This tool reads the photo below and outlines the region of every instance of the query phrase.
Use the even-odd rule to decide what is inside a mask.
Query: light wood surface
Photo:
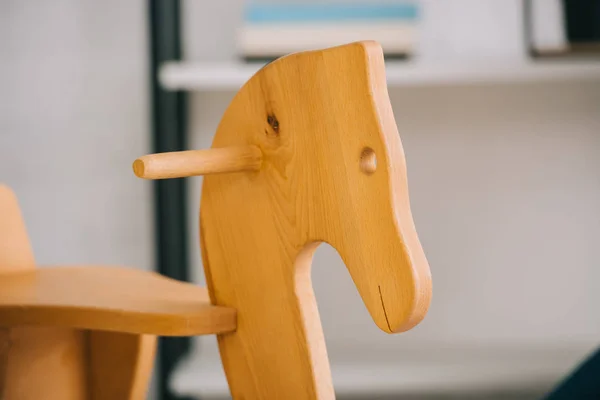
[[[96,267],[61,267],[36,270],[20,217],[0,223],[0,249],[0,265],[6,252],[7,267],[0,266],[0,288],[0,370],[6,374],[1,392],[9,399],[57,398],[71,400],[120,398],[141,400],[150,372],[154,337],[122,333],[177,335],[217,333],[221,357],[234,400],[275,399],[306,400],[335,398],[328,361],[310,274],[313,252],[322,241],[333,245],[343,259],[374,322],[386,333],[406,331],[421,321],[427,310],[432,292],[429,268],[416,233],[410,210],[404,156],[387,93],[382,49],[374,42],[362,42],[320,51],[298,53],[280,59],[264,67],[238,92],[221,120],[211,150],[146,156],[133,164],[136,175],[156,179],[208,174],[203,183],[200,224],[202,253],[211,302],[203,289],[135,269]],[[14,201],[0,188],[0,215],[11,214]],[[16,241],[7,236],[21,231]],[[111,331],[90,333],[81,329]]]
[[[137,335],[107,332],[86,331],[66,328],[34,327],[17,327],[10,330],[8,360],[5,373],[2,400],[145,400],[153,364],[156,337],[149,335]]]
[[[88,335],[89,345],[89,382],[90,400],[112,400],[125,399],[138,400],[146,399],[153,365],[156,345],[156,336],[97,331],[89,331]]]
[[[18,201],[12,190],[7,186],[0,184],[0,273],[8,273],[18,271],[30,270],[35,268],[35,261],[34,256],[27,233],[25,224],[19,208]]]
[[[156,340],[156,336],[131,334],[125,332],[176,335],[223,332],[235,329],[235,309],[211,306],[205,289],[165,278],[157,274],[137,270],[101,267],[70,267],[37,269],[16,198],[8,187],[0,185],[0,400],[145,400],[152,369]],[[99,329],[94,331],[80,328]]]
[[[381,329],[389,333],[406,331],[422,320],[428,308],[431,294],[431,279],[428,265],[415,230],[409,203],[404,155],[387,92],[383,56],[380,46],[373,42],[361,42],[324,50],[292,54],[270,63],[253,76],[236,95],[220,122],[212,147],[218,149],[253,145],[260,149],[262,162],[258,171],[234,174],[208,175],[204,179],[201,201],[200,234],[204,268],[212,304],[238,309],[238,323],[236,332],[217,335],[222,360],[233,399],[334,399],[334,394],[325,345],[310,275],[312,255],[321,242],[331,243],[343,259],[372,318]],[[188,157],[185,153],[172,153],[172,159]]]
[[[253,171],[259,170],[263,156],[257,146],[238,146],[205,150],[193,150],[178,152],[161,153],[143,156],[135,160],[133,164],[133,170],[137,177],[148,179],[161,179],[186,177],[206,174],[238,172],[243,171]]]
[[[387,94],[383,56],[379,46],[372,42],[362,42],[325,50],[295,54],[276,60],[259,71],[237,94],[222,118],[213,143],[214,148],[252,144],[260,148],[264,158],[259,172],[205,176],[203,183],[200,224],[204,266],[212,303],[238,309],[238,327],[235,333],[217,335],[222,361],[234,399],[333,399],[334,395],[323,335],[310,277],[312,254],[320,242],[330,243],[342,257],[373,320],[385,332],[401,332],[411,328],[424,318],[430,301],[431,285],[429,268],[415,230],[409,203],[404,154]]]
[[[235,309],[211,305],[205,288],[169,279],[154,273],[134,269],[88,266],[84,267],[64,267],[42,268],[28,272],[8,274],[0,277],[0,326],[36,325],[58,326],[132,333],[163,335],[195,335],[221,333],[236,330],[236,314]]]
[[[0,338],[0,399],[7,400],[82,400],[87,399],[87,363],[85,357],[86,342],[84,332],[68,328],[15,326],[9,329],[0,316],[1,333]],[[16,197],[8,187],[0,185],[0,286],[6,277],[35,273],[35,261]],[[0,295],[4,295],[4,290],[0,288]]]
[[[33,327],[16,327],[11,329],[10,344],[6,374],[3,400],[88,400],[87,371],[87,346],[86,335],[84,331],[67,328]]]

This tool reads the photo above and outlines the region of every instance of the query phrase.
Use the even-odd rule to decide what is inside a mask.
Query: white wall
[[[478,379],[477,369],[489,368],[489,382],[507,373],[506,385],[518,382],[545,390],[588,351],[600,344],[600,318],[596,317],[600,296],[597,246],[600,240],[600,82],[576,83],[527,84],[523,85],[450,86],[390,89],[390,95],[406,154],[415,221],[433,273],[433,302],[426,320],[413,331],[400,335],[385,335],[373,325],[341,261],[333,249],[323,246],[315,254],[313,278],[337,388],[343,379],[345,365],[404,364],[450,365],[455,370],[472,358],[473,379]],[[424,18],[418,62],[521,60],[526,56],[522,35],[520,1],[460,0],[441,2],[423,1]],[[241,16],[241,1],[203,3],[185,1],[187,58],[206,61],[235,59],[234,29]],[[205,92],[191,95],[190,126],[193,148],[209,147],[218,120],[234,93]],[[212,380],[219,373],[217,351],[211,338],[198,341],[200,352],[182,368],[182,375],[175,379],[175,386],[187,392],[202,388],[189,382],[195,380],[210,385],[197,370],[199,365]],[[203,281],[195,218],[189,227],[193,231],[192,258],[198,281]],[[200,178],[191,192],[191,215],[197,215]],[[521,371],[518,367],[529,362],[532,368]]]
[[[131,172],[131,161],[149,150],[146,6],[144,1],[31,1],[5,0],[0,3],[0,181],[13,187],[20,200],[38,262],[42,264],[73,263],[114,263],[149,269],[153,268],[151,192],[149,184],[136,179]]]

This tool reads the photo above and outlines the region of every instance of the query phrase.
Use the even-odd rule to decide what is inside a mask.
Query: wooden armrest
[[[184,336],[223,333],[236,330],[236,309],[211,305],[205,288],[167,278],[158,274],[134,269],[90,266],[86,267],[62,267],[44,268],[0,275],[0,326],[34,325],[57,326],[109,331],[170,336]]]

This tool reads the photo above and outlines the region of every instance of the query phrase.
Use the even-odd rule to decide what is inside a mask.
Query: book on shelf
[[[244,19],[237,36],[237,46],[240,56],[247,60],[269,60],[294,52],[329,47],[345,43],[364,40],[375,40],[381,44],[386,57],[407,58],[414,52],[419,11],[416,3],[403,1],[382,3],[369,2],[361,3],[269,3],[251,2],[245,7]]]

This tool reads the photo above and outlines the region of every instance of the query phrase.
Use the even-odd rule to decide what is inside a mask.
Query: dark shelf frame
[[[175,92],[162,89],[157,77],[162,62],[182,59],[181,24],[181,4],[179,0],[149,0],[148,2],[151,105],[151,121],[152,151],[156,153],[185,150],[187,146],[187,102],[186,93],[179,91]],[[189,281],[188,239],[187,222],[187,188],[185,179],[154,180],[154,193],[156,269],[159,273],[178,280]],[[159,338],[158,357],[158,392],[160,400],[192,400],[175,395],[169,388],[169,380],[180,359],[190,351],[192,339],[180,337]]]

